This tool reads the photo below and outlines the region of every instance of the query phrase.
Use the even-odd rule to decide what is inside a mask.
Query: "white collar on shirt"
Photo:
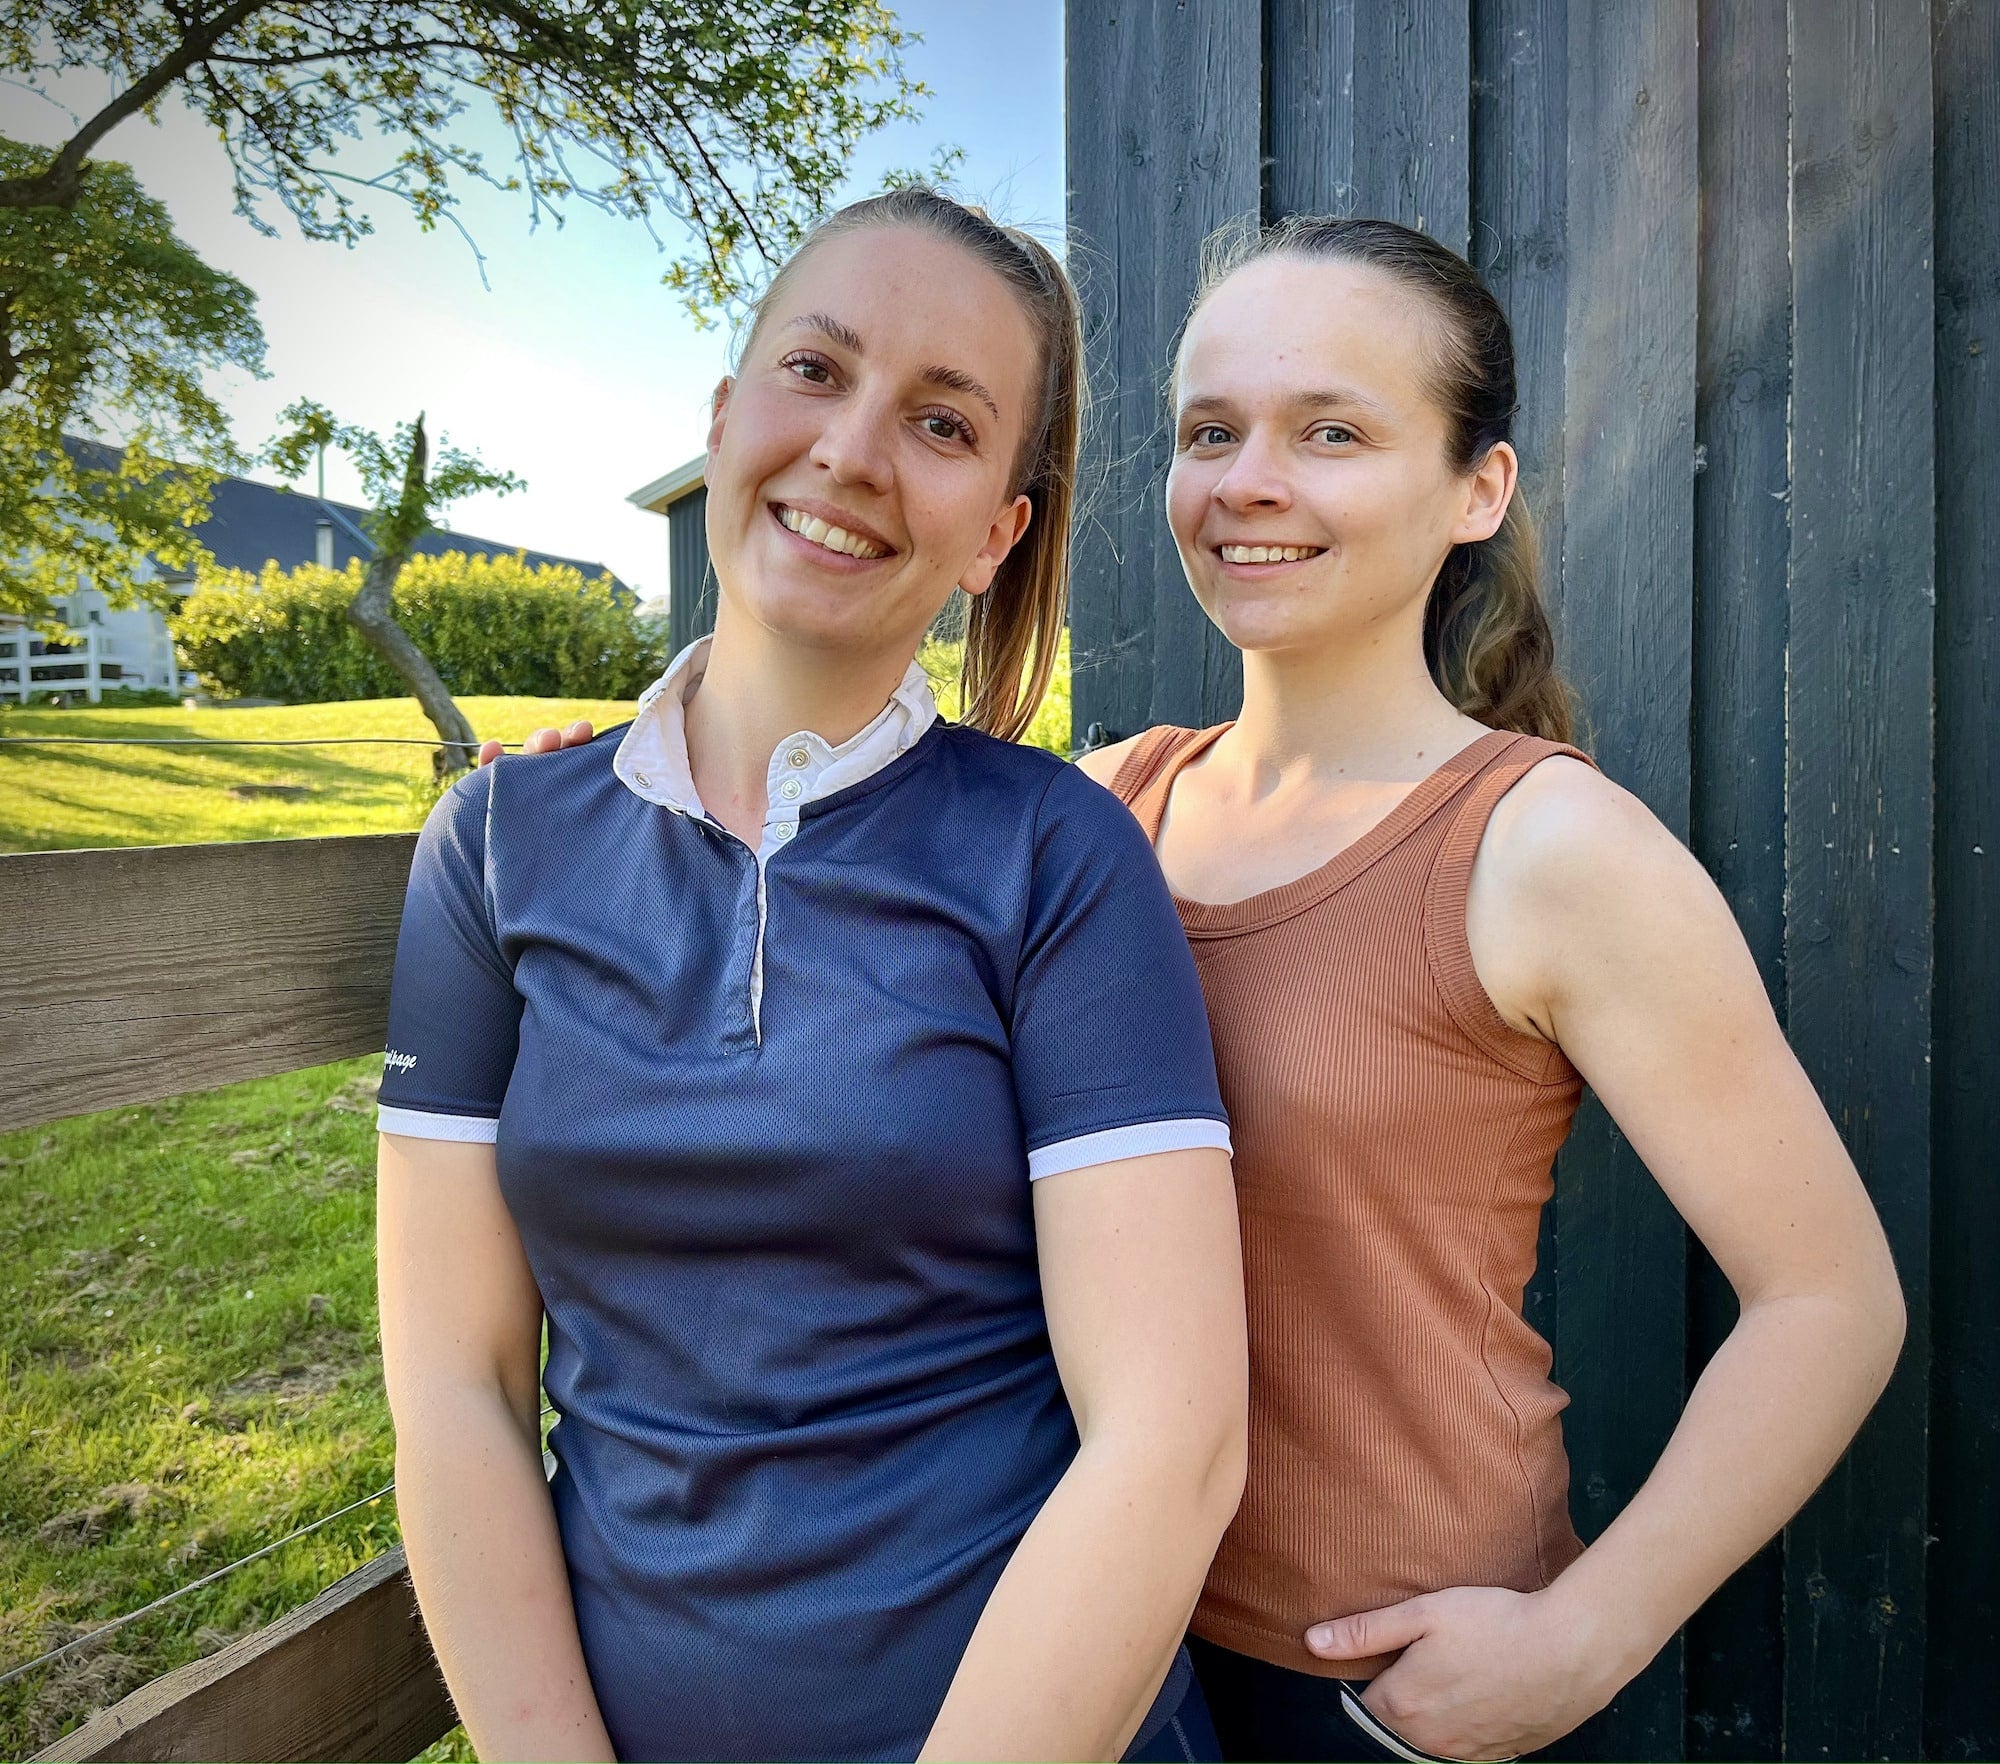
[[[799,730],[779,741],[767,767],[767,811],[759,854],[760,861],[795,835],[802,806],[872,776],[917,742],[939,715],[929,681],[920,663],[913,661],[888,704],[862,731],[835,747],[810,730]],[[705,636],[681,650],[661,677],[641,695],[634,721],[620,743],[612,764],[616,776],[640,797],[678,813],[709,820],[691,775],[686,742],[685,707],[704,675],[711,639]]]

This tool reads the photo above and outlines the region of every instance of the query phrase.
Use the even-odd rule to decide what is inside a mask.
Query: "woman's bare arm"
[[[1216,1546],[1241,1497],[1247,1377],[1239,1236],[1228,1157],[1217,1150],[1188,1150],[1135,1158],[1046,1177],[1035,1184],[1036,1228],[1050,1335],[1081,1438],[1078,1455],[1028,1530],[990,1597],[924,1749],[923,1758],[1040,1759],[1119,1758],[1164,1681]]]
[[[1697,862],[1637,800],[1577,761],[1553,759],[1534,769],[1498,806],[1476,864],[1467,921],[1477,971],[1496,1005],[1516,1027],[1558,1041],[1730,1281],[1740,1302],[1739,1321],[1703,1372],[1656,1468],[1618,1519],[1548,1590],[1531,1596],[1464,1588],[1336,1624],[1318,1652],[1335,1659],[1409,1648],[1369,1691],[1370,1707],[1417,1746],[1457,1757],[1537,1749],[1604,1704],[1726,1578],[1795,1513],[1843,1452],[1888,1379],[1903,1335],[1902,1298],[1882,1230],[1847,1152],[1782,1034],[1728,907]]]
[[[493,1147],[383,1134],[378,1159],[378,1254],[384,1362],[397,1437],[397,1496],[403,1536],[424,1619],[454,1702],[481,1758],[607,1760],[614,1757],[585,1667],[539,1445],[539,1356],[542,1303],[498,1186]]]

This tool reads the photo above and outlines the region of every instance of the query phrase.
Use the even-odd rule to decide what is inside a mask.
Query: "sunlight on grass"
[[[0,1288],[17,1297],[0,1315],[0,1371],[6,1394],[0,1448],[0,1661],[12,1666],[388,1484],[394,1461],[380,1371],[372,1250],[375,1057],[0,1136]],[[51,1742],[92,1708],[285,1612],[397,1541],[392,1500],[358,1511],[96,1646],[0,1690],[0,1756],[21,1756]]]
[[[432,800],[430,748],[426,747],[54,747],[0,745],[0,852],[318,836],[411,830],[419,826]],[[199,737],[208,740],[304,740],[342,736],[432,738],[434,733],[413,700],[400,699],[257,709],[9,710],[0,713],[0,736]],[[469,698],[460,704],[480,737],[517,741],[537,727],[586,717],[602,729],[630,719],[632,704],[606,700]]]

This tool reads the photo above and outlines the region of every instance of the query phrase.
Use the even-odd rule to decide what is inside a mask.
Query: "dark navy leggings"
[[[1131,1748],[1124,1756],[1127,1764],[1219,1764],[1223,1757],[1199,1681],[1191,1676],[1184,1696],[1174,1715],[1146,1741]]]
[[[1224,1759],[1269,1761],[1400,1760],[1407,1764],[1438,1764],[1433,1755],[1413,1747],[1385,1727],[1358,1700],[1364,1685],[1323,1678],[1263,1662],[1190,1636],[1188,1645]]]

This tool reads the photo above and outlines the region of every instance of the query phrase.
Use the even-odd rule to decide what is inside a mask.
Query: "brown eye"
[[[804,355],[787,358],[782,365],[809,383],[819,385],[828,384],[832,378],[829,364],[815,356]]]

